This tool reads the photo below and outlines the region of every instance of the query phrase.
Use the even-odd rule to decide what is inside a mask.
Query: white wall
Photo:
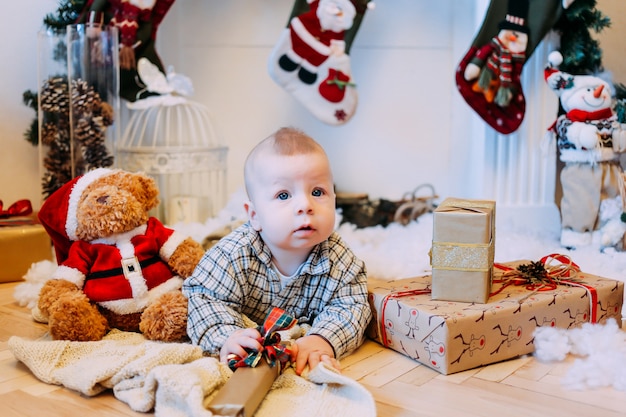
[[[0,97],[0,198],[6,207],[19,199],[30,199],[37,208],[40,204],[41,196],[41,184],[38,163],[38,150],[24,139],[23,135],[33,119],[37,115],[34,111],[22,104],[22,95],[25,90],[37,91],[37,31],[43,27],[43,19],[46,14],[56,10],[57,0],[21,0],[3,3],[3,11],[0,15],[0,52],[3,61],[0,67],[0,75],[2,90]]]
[[[166,65],[174,65],[176,71],[192,78],[196,91],[193,99],[206,105],[211,110],[215,126],[224,144],[230,147],[228,163],[228,193],[241,188],[243,159],[252,146],[281,125],[297,125],[319,140],[329,153],[339,189],[343,191],[366,192],[372,197],[400,198],[404,193],[425,182],[433,184],[440,196],[501,198],[494,188],[493,172],[488,166],[498,141],[459,96],[454,83],[454,69],[472,41],[476,25],[481,23],[481,12],[489,1],[376,0],[376,9],[367,12],[351,51],[352,69],[359,93],[359,104],[355,117],[342,127],[328,126],[316,119],[292,97],[273,82],[267,72],[267,58],[287,21],[294,0],[176,0],[158,32],[159,51]],[[3,93],[0,99],[0,199],[7,205],[20,198],[30,198],[38,207],[40,198],[40,175],[38,171],[37,149],[23,140],[23,134],[34,116],[33,111],[22,104],[22,91],[37,88],[36,59],[36,33],[41,28],[44,15],[57,9],[57,0],[24,0],[6,3],[2,16],[0,53],[6,59],[0,71],[3,81]],[[601,0],[598,8],[608,7],[614,0]],[[528,104],[527,113],[545,110]],[[507,197],[505,203],[516,204],[518,200]],[[543,126],[536,126],[534,132],[543,130]],[[515,139],[524,143],[525,136]]]
[[[470,111],[459,102],[454,85],[454,71],[460,52],[455,46],[467,47],[473,31],[471,20],[458,18],[473,13],[473,2],[406,0],[377,0],[375,9],[367,12],[351,50],[352,69],[359,95],[359,104],[355,115],[344,127],[329,126],[318,120],[294,99],[271,80],[267,71],[267,59],[286,24],[293,4],[293,0],[230,0],[177,0],[158,34],[160,55],[167,64],[174,64],[176,72],[188,75],[193,81],[196,91],[194,99],[208,106],[222,141],[230,147],[228,185],[232,192],[242,185],[242,167],[246,154],[256,143],[282,125],[299,126],[321,142],[329,154],[339,191],[368,192],[371,197],[397,198],[424,182],[432,183],[439,194],[463,193],[468,188],[459,172],[465,155],[454,151],[453,124]]]

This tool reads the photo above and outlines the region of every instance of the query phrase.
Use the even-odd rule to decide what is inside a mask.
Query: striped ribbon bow
[[[236,368],[245,367],[256,367],[263,356],[272,368],[278,363],[282,370],[289,361],[291,350],[281,342],[281,338],[278,331],[291,329],[298,321],[288,314],[282,309],[274,306],[267,316],[264,322],[258,329],[261,335],[259,341],[263,346],[263,351],[252,351],[244,358],[234,355],[228,359],[228,365],[233,372]]]

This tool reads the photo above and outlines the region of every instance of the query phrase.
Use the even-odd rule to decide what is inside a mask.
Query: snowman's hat
[[[505,19],[499,23],[499,30],[512,30],[522,32],[528,34],[530,29],[526,25],[529,5],[528,0],[509,0],[507,12]]]

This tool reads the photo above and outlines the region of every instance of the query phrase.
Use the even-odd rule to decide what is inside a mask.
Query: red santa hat
[[[548,64],[544,70],[544,80],[547,81],[550,76],[558,71],[559,65],[563,62],[563,58],[562,54],[558,51],[552,51],[548,57]]]
[[[83,193],[88,186],[98,179],[116,172],[115,170],[104,168],[99,168],[93,170],[66,183],[46,199],[39,212],[38,217],[41,223],[51,238],[56,253],[57,261],[60,265],[66,259],[72,242],[78,240],[76,233],[78,224],[77,219],[77,207],[80,199]]]

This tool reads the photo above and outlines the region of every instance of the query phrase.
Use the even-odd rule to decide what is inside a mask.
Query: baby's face
[[[335,198],[332,175],[327,158],[322,154],[311,154],[287,156],[268,153],[260,156],[256,165],[252,181],[253,191],[251,197],[251,205],[248,211],[252,226],[261,233],[263,239],[273,253],[288,251],[302,253],[328,238],[334,229],[335,217]]]

